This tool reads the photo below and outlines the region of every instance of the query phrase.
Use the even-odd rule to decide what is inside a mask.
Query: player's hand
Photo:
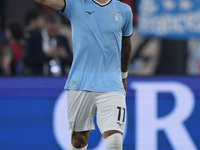
[[[126,79],[122,79],[122,80],[124,87],[124,88],[127,93],[127,83]]]

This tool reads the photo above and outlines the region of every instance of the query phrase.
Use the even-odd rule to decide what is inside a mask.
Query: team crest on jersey
[[[118,22],[119,20],[119,16],[122,14],[118,13],[113,13],[112,11],[112,13],[114,16],[116,21]]]

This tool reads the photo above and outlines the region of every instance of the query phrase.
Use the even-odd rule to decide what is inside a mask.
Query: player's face
[[[48,23],[47,25],[46,23],[46,29],[49,36],[50,37],[52,38],[57,36],[59,32],[59,31],[60,24],[58,23],[52,24]]]

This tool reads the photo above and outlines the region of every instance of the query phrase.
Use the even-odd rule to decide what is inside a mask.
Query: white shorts
[[[68,119],[69,123],[70,133],[77,132],[94,130],[95,128],[94,121],[94,117],[97,112],[97,124],[101,133],[103,134],[105,132],[111,130],[117,130],[122,132],[123,133],[125,128],[126,122],[126,106],[125,95],[122,93],[117,92],[99,93],[87,91],[82,91],[68,90],[67,96],[68,100]]]

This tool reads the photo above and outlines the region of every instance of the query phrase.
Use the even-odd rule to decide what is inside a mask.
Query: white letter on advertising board
[[[134,82],[131,87],[136,90],[136,146],[136,150],[158,150],[158,138],[157,134],[159,130],[163,130],[165,133],[171,145],[174,150],[197,150],[197,149],[188,132],[184,124],[185,121],[189,118],[193,111],[195,103],[195,100],[192,92],[190,88],[183,84],[178,82]],[[158,118],[158,93],[162,93],[167,92],[173,95],[175,101],[175,105],[173,110],[167,115],[163,117]]]

